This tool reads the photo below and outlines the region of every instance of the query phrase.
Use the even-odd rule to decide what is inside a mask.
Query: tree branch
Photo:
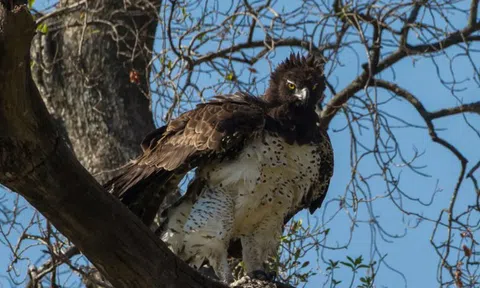
[[[390,91],[406,100],[415,107],[424,120],[428,128],[430,136],[433,142],[435,142],[441,145],[450,151],[460,162],[460,171],[451,197],[449,206],[447,211],[448,215],[448,234],[446,243],[450,243],[453,236],[452,230],[453,218],[453,213],[460,187],[463,182],[466,172],[466,168],[468,161],[466,157],[453,145],[444,139],[438,136],[432,121],[434,119],[432,116],[418,99],[418,98],[405,89],[402,88],[396,84],[382,80],[374,80],[371,84],[371,86],[380,87]],[[446,245],[444,254],[440,255],[442,264],[450,273],[453,279],[454,277],[454,268],[447,262],[451,249],[451,245]],[[444,116],[448,115],[448,111],[441,114]],[[458,106],[452,109],[457,111]],[[456,113],[450,113],[451,116]],[[431,240],[432,242],[434,237],[432,236]],[[447,108],[440,111],[448,110]],[[433,233],[435,234],[436,228]]]
[[[394,52],[380,61],[373,71],[369,71],[372,69],[367,69],[346,87],[332,98],[323,111],[321,116],[322,120],[321,126],[326,129],[338,110],[356,93],[367,86],[372,77],[395,64],[407,56],[414,55],[435,53],[457,44],[470,42],[473,41],[480,41],[480,35],[471,35],[480,30],[480,23],[471,20],[464,29],[453,32],[437,42],[412,46],[407,43],[401,46]],[[472,3],[470,13],[470,18],[478,12],[472,9],[477,8],[478,4]],[[336,5],[340,5],[341,1],[336,1]]]
[[[480,101],[478,102],[477,102],[466,104],[461,105],[456,107],[448,108],[443,109],[429,113],[429,118],[434,119],[452,115],[456,114],[460,114],[466,112],[475,113],[480,114]]]
[[[259,40],[257,41],[251,41],[235,45],[206,55],[195,60],[192,66],[195,66],[205,62],[207,62],[219,57],[223,57],[229,54],[240,51],[247,48],[258,48],[266,46],[266,40]],[[310,42],[294,38],[287,38],[283,39],[272,39],[268,40],[275,46],[278,47],[285,46],[289,47],[292,46],[301,47],[307,49],[312,49],[317,51],[322,50],[332,49],[336,46],[332,44],[318,48],[314,46]]]
[[[65,253],[64,257],[70,257],[76,253],[77,247],[109,282],[115,287],[227,287],[223,284],[204,277],[173,254],[160,239],[133,214],[113,196],[106,192],[78,161],[57,130],[31,77],[29,49],[35,28],[34,22],[25,5],[19,8],[14,12],[6,11],[0,3],[0,89],[3,93],[0,102],[0,182],[8,188],[20,194],[49,220],[63,234],[76,246]],[[248,279],[234,287],[291,287],[287,285]]]
[[[0,100],[0,182],[23,196],[73,242],[115,287],[225,287],[222,284],[206,279],[175,257],[161,241],[116,199],[107,193],[79,163],[56,131],[30,75],[29,49],[35,26],[32,18],[25,6],[19,8],[14,12],[5,11],[4,7],[0,5],[0,51],[0,89],[2,93]]]

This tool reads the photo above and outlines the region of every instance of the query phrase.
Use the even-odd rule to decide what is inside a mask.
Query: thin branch
[[[480,101],[478,102],[477,102],[466,104],[461,105],[456,107],[448,108],[443,109],[429,113],[429,115],[430,119],[434,119],[452,115],[464,113],[466,112],[480,114]]]
[[[13,12],[6,11],[0,3],[0,24],[3,24],[0,36],[4,41],[0,42],[2,53],[0,57],[0,85],[3,95],[0,107],[0,130],[5,132],[0,139],[2,143],[0,147],[0,182],[10,189],[22,195],[80,249],[83,253],[115,287],[152,287],[169,286],[196,287],[226,287],[219,283],[206,279],[180,260],[146,227],[116,199],[103,190],[99,183],[85,170],[56,132],[51,118],[31,78],[29,62],[29,50],[35,27],[33,20],[25,6]],[[33,166],[27,174],[24,168],[29,166]]]
[[[56,17],[64,13],[66,13],[74,11],[80,9],[83,5],[87,3],[87,1],[85,0],[81,0],[65,7],[63,7],[59,8],[48,14],[42,16],[36,19],[35,23],[37,25],[52,17]]]

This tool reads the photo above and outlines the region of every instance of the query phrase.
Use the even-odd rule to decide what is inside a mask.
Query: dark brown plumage
[[[160,205],[166,195],[176,189],[180,181],[188,171],[207,161],[212,161],[227,157],[234,157],[235,153],[242,149],[245,142],[256,131],[263,128],[268,105],[262,100],[243,93],[239,93],[232,95],[218,96],[208,103],[199,105],[194,109],[183,114],[166,125],[149,133],[142,142],[143,154],[126,166],[120,175],[109,181],[105,186],[111,193],[119,198],[138,216],[148,225],[152,223]]]
[[[226,207],[231,195],[221,196],[226,184],[231,194],[237,188],[226,178],[228,173],[235,173],[240,168],[245,174],[236,180],[265,186],[265,199],[266,203],[273,203],[273,197],[278,193],[278,208],[271,207],[271,215],[257,217],[274,217],[277,208],[281,222],[286,222],[300,210],[308,208],[312,214],[323,203],[333,171],[333,152],[327,133],[319,129],[318,116],[315,112],[315,106],[322,99],[325,86],[323,72],[323,63],[312,56],[304,57],[292,54],[288,59],[278,66],[272,74],[267,91],[263,99],[243,93],[215,97],[212,101],[199,105],[194,109],[183,114],[168,124],[147,135],[142,143],[143,154],[126,166],[120,175],[106,184],[107,189],[124,203],[148,225],[152,223],[162,201],[166,195],[177,190],[180,181],[188,171],[198,167],[196,179],[179,202],[171,208],[172,212],[166,211],[165,215],[171,217],[187,217],[191,210],[192,224],[185,224],[186,219],[173,221],[183,224],[178,227],[164,223],[164,228],[173,233],[183,229],[183,225],[194,225],[193,231],[201,231],[201,223],[209,219],[226,217],[225,221],[231,217]],[[283,170],[264,170],[248,159],[239,159],[240,155],[251,157],[249,153],[258,153],[256,144],[264,156],[258,156],[263,165],[285,165],[286,176],[284,186],[275,188],[274,174]],[[248,209],[254,203],[242,194],[234,196],[234,205]],[[215,262],[217,275],[228,278],[228,274],[222,264]],[[235,165],[249,165],[266,175],[249,175],[247,166],[243,168]],[[291,195],[285,195],[284,187],[293,187],[298,180],[298,191]],[[257,266],[252,245],[249,251],[250,266]],[[278,227],[273,218],[264,229]],[[193,212],[192,206],[199,201],[204,205]],[[212,249],[210,253],[220,253],[222,249],[218,246]],[[192,249],[186,259],[192,259],[196,257]],[[210,261],[220,261],[215,256],[205,256]],[[233,233],[245,233],[239,225]],[[219,207],[211,206],[215,201],[220,201]],[[175,241],[173,234],[164,238]],[[235,228],[227,226],[228,232]],[[199,243],[190,247],[201,247]],[[302,197],[297,202],[294,197]],[[179,209],[187,212],[174,212]],[[237,189],[248,189],[242,186]],[[194,260],[201,262],[203,258]]]

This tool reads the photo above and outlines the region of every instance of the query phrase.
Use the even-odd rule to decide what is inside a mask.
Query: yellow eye
[[[292,83],[287,83],[287,86],[289,90],[295,90],[296,89],[296,85]]]
[[[312,88],[312,91],[315,91],[318,85],[319,84],[315,84]]]

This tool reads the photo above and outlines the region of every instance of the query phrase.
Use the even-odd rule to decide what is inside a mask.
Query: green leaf
[[[301,267],[302,268],[304,268],[309,265],[309,261],[307,261],[303,263]]]
[[[234,74],[232,73],[230,73],[226,75],[225,79],[229,81],[232,81],[234,78]]]
[[[32,8],[34,3],[35,3],[35,0],[28,0],[28,8],[31,9]]]
[[[354,259],[349,256],[346,256],[347,259],[353,264],[355,264],[355,261],[353,260]]]
[[[324,232],[325,236],[327,236],[329,234],[330,228],[326,229]]]
[[[363,260],[362,255],[361,254],[357,259],[356,257],[354,264],[357,265],[361,264]]]
[[[351,264],[347,262],[340,261],[341,264],[345,266],[349,267],[353,270],[354,270],[354,266]]]
[[[339,261],[334,261],[330,259],[329,262],[330,262],[330,266],[333,268],[336,268],[338,265]]]
[[[47,34],[48,32],[48,27],[46,23],[42,23],[37,26],[37,31],[38,31],[43,34]]]

